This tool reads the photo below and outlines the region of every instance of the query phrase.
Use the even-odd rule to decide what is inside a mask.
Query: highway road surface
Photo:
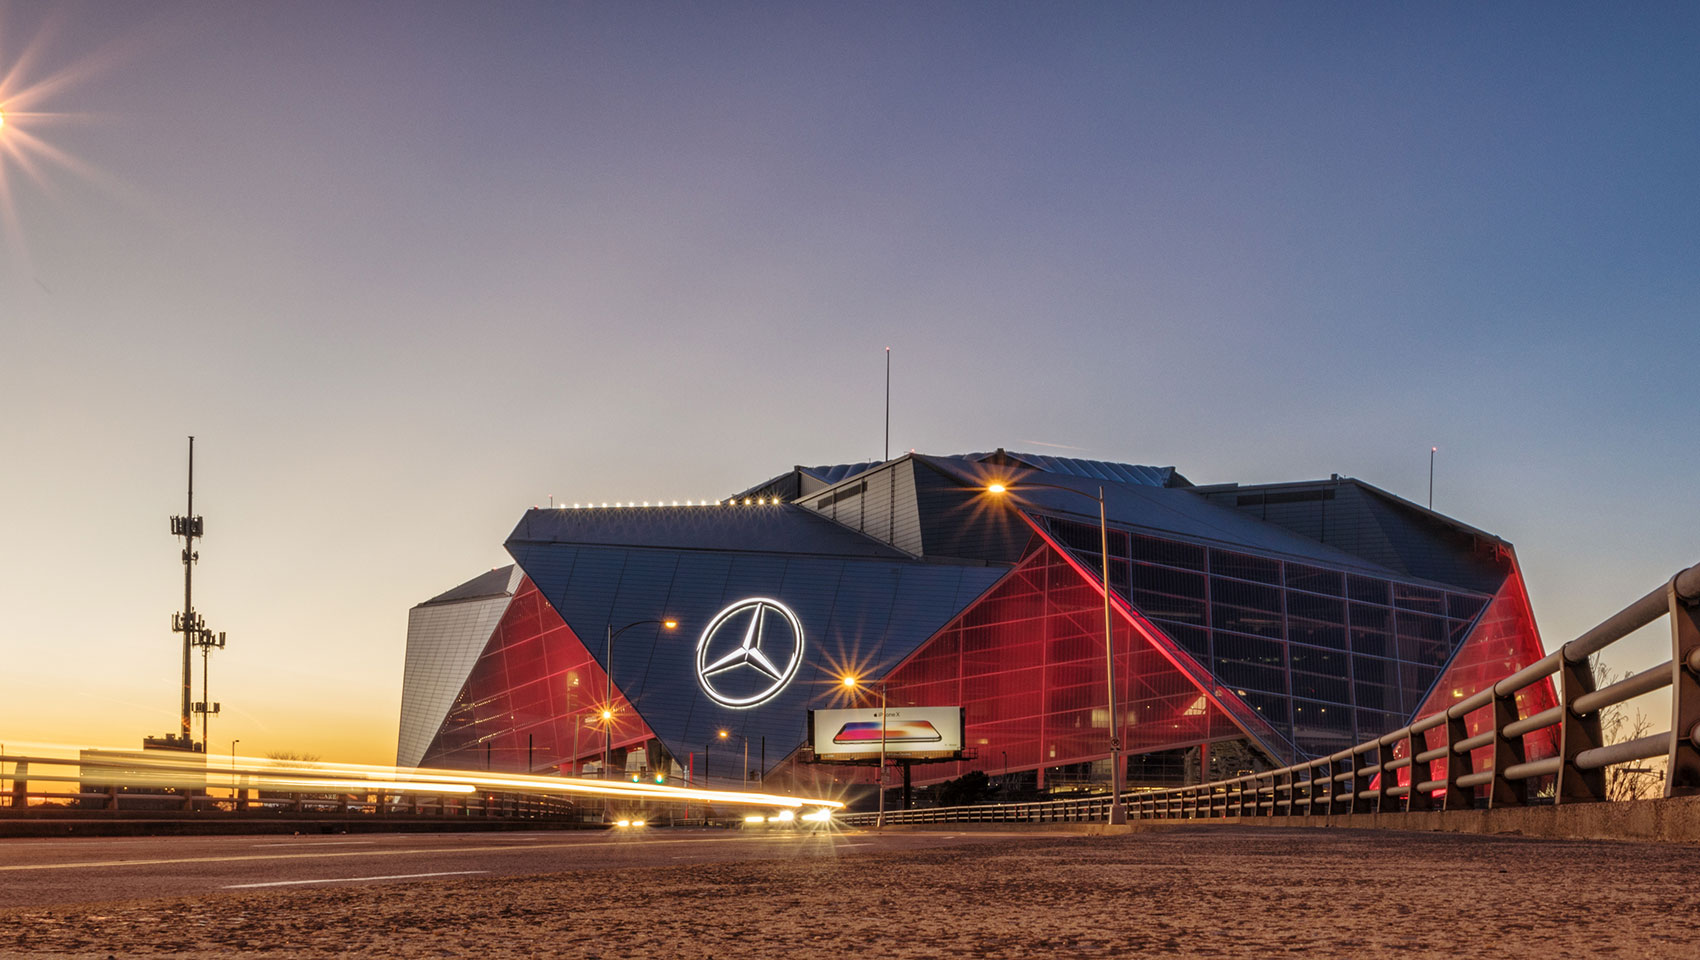
[[[770,859],[832,858],[848,854],[896,850],[913,851],[1034,836],[1033,832],[909,833],[782,829],[692,829],[643,827],[602,831],[559,831],[283,836],[0,839],[0,903],[8,907],[44,907],[142,898],[217,894],[230,895],[320,887],[350,887],[424,879],[539,874],[571,870],[627,868]]]

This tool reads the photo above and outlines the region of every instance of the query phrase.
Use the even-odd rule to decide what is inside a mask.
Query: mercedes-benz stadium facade
[[[995,451],[957,456],[907,455],[888,461],[791,470],[723,501],[683,504],[569,504],[527,511],[504,543],[515,565],[484,573],[410,611],[397,764],[734,783],[750,777],[813,790],[871,778],[871,771],[814,763],[805,739],[809,709],[866,705],[962,707],[965,748],[959,758],[913,768],[916,784],[938,783],[976,770],[1032,794],[1107,782],[1112,722],[1123,746],[1131,786],[1169,786],[1330,754],[1431,712],[1544,655],[1510,543],[1349,477],[1297,483],[1194,485],[1173,469]],[[1114,661],[1106,663],[1100,495],[1107,533]],[[1518,694],[1524,717],[1556,704],[1548,683]],[[1525,741],[1531,760],[1552,753],[1551,732]],[[1485,708],[1467,719],[1472,735],[1490,721]]]

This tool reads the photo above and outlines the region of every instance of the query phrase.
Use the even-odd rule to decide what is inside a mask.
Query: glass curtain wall
[[[888,675],[887,692],[891,705],[962,705],[966,712],[966,746],[973,759],[914,768],[916,782],[933,782],[978,769],[997,777],[1008,771],[1040,771],[1099,760],[1107,756],[1110,724],[1105,667],[1102,595],[1065,557],[1046,545],[1028,554],[996,587],[951,622]],[[1114,619],[1115,665],[1123,740],[1130,755],[1246,736],[1242,730],[1205,696],[1201,688],[1119,614]]]
[[[1111,581],[1115,590],[1211,672],[1220,683],[1270,724],[1305,757],[1323,756],[1402,726],[1428,698],[1443,668],[1490,600],[1484,595],[1355,574],[1340,570],[1112,529],[1109,535]],[[1042,526],[1089,570],[1100,564],[1100,533],[1097,525],[1039,516]]]
[[[511,771],[594,774],[600,771],[604,728],[600,717],[606,701],[606,675],[592,655],[527,577],[519,587],[421,763],[426,766]],[[611,707],[614,774],[652,774],[651,765],[674,766],[665,758],[657,761],[644,746],[654,735],[616,687]],[[672,777],[680,771],[669,769],[660,771]]]

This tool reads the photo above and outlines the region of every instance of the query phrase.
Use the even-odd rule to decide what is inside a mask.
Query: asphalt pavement
[[[1013,833],[875,833],[835,829],[691,829],[646,827],[595,831],[277,836],[25,839],[0,840],[0,904],[10,907],[58,906],[144,898],[217,894],[233,896],[311,887],[350,887],[435,878],[473,878],[771,859],[830,858],[855,853],[925,849],[1009,839]]]

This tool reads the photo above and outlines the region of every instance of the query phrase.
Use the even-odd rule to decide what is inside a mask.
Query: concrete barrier
[[[1689,843],[1700,843],[1700,795],[1665,799],[1496,808],[1479,810],[1402,812],[1280,817],[1239,817],[1132,821],[1123,827],[1097,823],[952,822],[886,825],[884,831],[970,832],[989,831],[1114,835],[1227,825],[1252,827],[1412,831],[1570,839]]]

